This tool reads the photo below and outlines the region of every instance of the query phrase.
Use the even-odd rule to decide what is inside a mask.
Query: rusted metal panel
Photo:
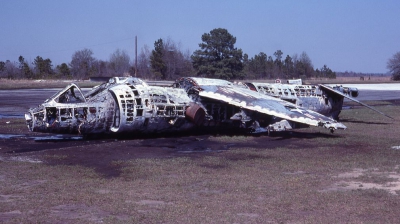
[[[193,104],[187,108],[186,113],[186,117],[195,124],[199,126],[203,124],[205,117],[206,113],[204,109],[200,106],[197,104]]]

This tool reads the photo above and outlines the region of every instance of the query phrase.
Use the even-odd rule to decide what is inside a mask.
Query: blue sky
[[[320,68],[325,64],[335,71],[349,71],[369,73],[387,73],[386,61],[400,50],[400,0],[338,0],[334,1],[322,0],[297,0],[287,1],[251,0],[247,1],[209,0],[148,0],[144,1],[122,0],[106,1],[84,0],[1,0],[0,25],[0,61],[10,60],[17,61],[20,55],[31,62],[38,56],[51,59],[54,65],[71,62],[73,52],[87,48],[91,49],[96,59],[109,60],[110,55],[118,49],[125,50],[134,61],[134,38],[138,37],[138,53],[145,44],[153,50],[155,40],[161,38],[165,40],[169,38],[180,45],[183,52],[188,49],[192,52],[198,49],[202,34],[208,33],[215,28],[224,28],[237,38],[236,47],[241,49],[251,57],[261,52],[271,55],[277,50],[281,50],[286,55],[300,54],[304,51],[309,55],[315,68]]]

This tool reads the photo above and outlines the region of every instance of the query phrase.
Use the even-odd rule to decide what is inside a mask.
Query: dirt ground
[[[174,136],[151,136],[136,138],[110,138],[90,139],[74,136],[34,133],[28,131],[22,119],[0,119],[0,222],[7,223],[396,223],[400,218],[400,143],[399,138],[400,100],[373,103],[377,108],[395,118],[391,120],[367,109],[350,104],[351,109],[342,111],[341,120],[349,129],[342,131],[337,131],[333,134],[320,128],[309,128],[268,136],[251,136],[229,133],[192,133]]]
[[[118,177],[120,174],[120,168],[110,165],[113,161],[127,161],[139,158],[147,158],[151,159],[180,157],[184,156],[197,157],[209,154],[220,153],[228,150],[232,147],[236,148],[249,147],[257,149],[270,148],[278,148],[294,144],[300,146],[298,141],[302,142],[302,138],[310,138],[319,137],[336,138],[327,131],[324,133],[308,133],[296,132],[280,133],[273,137],[262,135],[257,136],[247,135],[241,135],[241,133],[221,133],[217,132],[212,134],[200,133],[196,133],[169,135],[139,136],[139,138],[126,136],[120,139],[103,137],[99,138],[93,137],[87,138],[77,135],[66,135],[46,133],[37,133],[28,131],[24,120],[12,118],[10,119],[2,119],[0,125],[0,137],[4,137],[0,141],[1,145],[0,152],[0,161],[19,161],[34,162],[58,165],[62,164],[69,165],[77,165],[92,168],[101,175],[107,178]],[[213,141],[217,138],[245,138],[246,141],[236,141],[224,143],[220,141]],[[61,153],[65,158],[61,161],[57,159],[54,161],[45,157],[51,157]]]

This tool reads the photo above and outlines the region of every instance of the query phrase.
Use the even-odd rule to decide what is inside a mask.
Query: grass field
[[[38,141],[22,138],[0,140],[0,222],[7,223],[397,223],[400,218],[400,139],[400,107],[397,102],[376,102],[379,110],[395,118],[391,120],[364,108],[352,105],[353,109],[342,111],[341,120],[349,129],[332,134],[320,128],[309,128],[272,136],[214,135],[185,136],[149,139],[87,139],[76,141]],[[0,119],[0,133],[17,134],[27,134],[26,128],[23,121],[14,119],[7,124]]]

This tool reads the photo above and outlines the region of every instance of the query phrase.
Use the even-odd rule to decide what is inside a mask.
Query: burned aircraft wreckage
[[[303,85],[301,80],[288,80],[288,84],[282,84],[279,80],[275,83],[242,83],[247,87],[252,90],[266,95],[281,99],[290,102],[306,109],[311,110],[332,118],[338,121],[342,109],[343,103],[345,98],[360,104],[374,111],[392,119],[393,118],[379,111],[374,108],[355,99],[359,93],[357,88],[351,87],[345,87],[338,85],[331,87],[323,84],[313,85]],[[289,81],[296,81],[292,83]]]
[[[78,86],[72,83],[48,99],[42,104],[35,108],[31,108],[25,116],[28,127],[31,131],[63,133],[73,133],[87,135],[94,134],[131,133],[160,133],[189,130],[199,128],[211,128],[216,127],[239,128],[251,133],[282,131],[305,126],[318,126],[326,128],[333,132],[337,129],[345,129],[346,127],[333,119],[283,100],[254,91],[244,86],[237,85],[224,80],[201,78],[182,78],[176,81],[172,87],[150,86],[140,79],[132,77],[114,77],[108,82],[95,87],[88,92],[84,94]]]

